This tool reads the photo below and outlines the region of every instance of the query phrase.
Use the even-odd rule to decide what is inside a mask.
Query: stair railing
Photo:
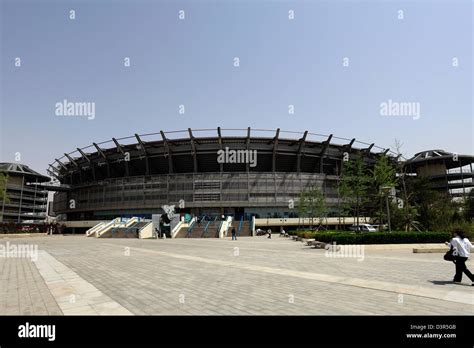
[[[217,216],[213,219],[215,220],[209,220],[204,229],[202,236],[205,236],[203,235],[207,234],[208,230],[210,225],[217,221],[218,217]]]
[[[240,236],[243,223],[243,216],[242,216],[239,223],[238,228],[237,235]]]
[[[185,237],[189,237],[191,234],[196,224],[196,219],[194,218],[191,223],[187,230],[187,232],[185,236]]]

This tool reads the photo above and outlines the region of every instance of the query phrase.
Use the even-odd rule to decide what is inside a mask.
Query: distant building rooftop
[[[26,165],[18,163],[8,163],[2,162],[4,163],[0,163],[0,172],[4,172],[10,175],[15,175],[24,176],[30,179],[38,180],[40,182],[47,182],[51,180],[48,176],[43,175],[33,170]]]

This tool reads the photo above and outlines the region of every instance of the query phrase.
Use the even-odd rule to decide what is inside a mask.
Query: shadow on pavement
[[[452,282],[454,281],[437,280],[432,280],[428,281],[435,285],[444,285],[451,284],[465,286],[469,286],[469,284],[457,283]]]

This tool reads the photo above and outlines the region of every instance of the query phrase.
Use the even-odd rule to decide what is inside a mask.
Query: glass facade
[[[315,184],[325,191],[330,206],[333,198],[338,196],[334,186],[337,178],[317,173],[266,173],[239,172],[235,173],[214,173],[172,174],[152,176],[143,176],[112,179],[101,181],[92,186],[77,187],[69,192],[59,192],[54,195],[54,209],[56,213],[76,215],[82,212],[112,211],[119,215],[126,214],[130,211],[138,212],[159,210],[163,204],[174,204],[178,206],[180,200],[184,201],[185,208],[189,208],[193,213],[207,208],[213,211],[221,209],[234,208],[249,211],[253,208],[265,208],[274,212],[279,211],[283,212],[288,206],[290,200],[298,201],[299,193],[311,184]]]

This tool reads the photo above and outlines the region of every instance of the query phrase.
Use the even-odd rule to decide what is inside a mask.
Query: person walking
[[[236,236],[236,232],[235,227],[233,227],[231,232],[232,236],[232,240],[237,240]]]
[[[453,251],[453,254],[456,272],[452,282],[457,283],[461,283],[463,272],[470,279],[472,283],[471,285],[474,286],[474,276],[468,269],[465,263],[470,256],[470,251],[473,246],[469,240],[465,236],[464,231],[458,229],[453,232],[454,236],[448,244]]]
[[[272,234],[272,230],[270,229],[268,229],[268,239],[271,239]]]

